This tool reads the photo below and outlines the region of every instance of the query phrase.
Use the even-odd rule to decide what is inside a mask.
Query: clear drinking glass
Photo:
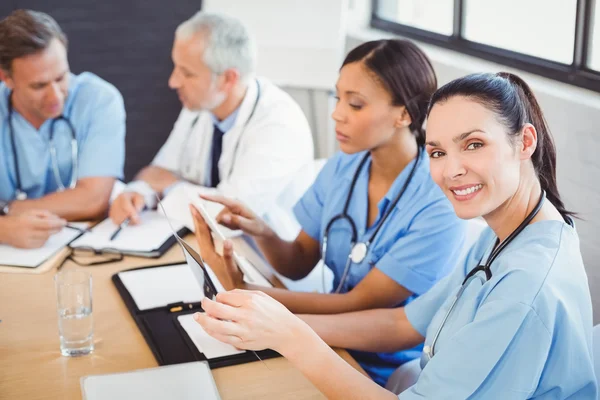
[[[94,350],[93,338],[92,295],[92,277],[90,273],[79,270],[63,270],[54,276],[57,294],[57,300],[58,322],[61,354],[65,356],[78,356],[88,354]]]

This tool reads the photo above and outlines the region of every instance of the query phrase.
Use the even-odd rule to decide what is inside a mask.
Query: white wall
[[[502,70],[514,72],[523,77],[531,86],[540,102],[556,141],[558,161],[558,178],[559,188],[567,207],[579,213],[581,220],[575,221],[581,241],[581,248],[588,275],[595,310],[594,317],[595,323],[600,323],[600,238],[600,163],[600,94],[561,83],[433,46],[420,44],[432,61],[441,85],[453,79],[475,72],[496,72]],[[347,40],[347,51],[364,41],[393,36],[387,33],[368,28],[370,9],[370,0],[352,0],[349,18],[349,30]],[[331,127],[326,93],[317,91],[315,136],[317,145],[317,155],[323,157],[331,155],[334,149],[322,145],[335,136]],[[306,91],[288,90],[299,103],[312,121],[312,117]]]

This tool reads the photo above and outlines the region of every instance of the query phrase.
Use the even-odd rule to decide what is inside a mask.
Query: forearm
[[[174,173],[161,167],[150,165],[141,170],[137,175],[135,179],[138,180],[142,180],[149,184],[154,191],[160,194],[162,194],[164,190],[181,179]]]
[[[337,294],[306,292],[295,292],[284,289],[276,288],[266,288],[262,286],[250,285],[246,285],[246,289],[262,291],[275,299],[281,303],[292,312],[298,314],[336,314],[368,308],[368,304],[361,303],[359,299],[350,292],[341,294]]]
[[[412,326],[407,318],[403,308],[385,309],[370,310],[334,315],[300,315],[299,317],[303,320],[330,346],[370,352],[392,352],[410,348],[422,343],[424,339]]]
[[[10,235],[10,229],[6,217],[2,216],[0,216],[0,244],[4,244],[8,242],[8,235]]]
[[[83,220],[92,220],[104,217],[108,209],[112,185],[115,181],[111,178],[111,183],[99,185],[99,187],[83,186],[76,186],[75,188],[49,194],[43,197],[37,199],[17,200],[10,204],[10,214],[17,214],[24,211],[37,209],[40,210],[46,210],[60,217],[70,221]]]
[[[398,399],[395,395],[381,387],[347,363],[340,357],[316,335],[308,334],[289,352],[284,352],[284,356],[294,365],[329,399]]]
[[[316,265],[316,261],[311,260],[311,257],[304,252],[302,246],[296,241],[289,242],[282,239],[275,233],[271,231],[268,235],[254,238],[262,253],[265,257],[270,265],[279,273],[290,279],[295,280],[304,278],[312,269]],[[257,288],[258,291],[263,288]]]

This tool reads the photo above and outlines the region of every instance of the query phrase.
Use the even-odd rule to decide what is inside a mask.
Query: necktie
[[[211,163],[211,179],[210,183],[211,187],[216,187],[220,182],[218,165],[219,161],[222,151],[222,145],[224,132],[219,129],[217,125],[214,125],[214,128],[212,140]]]

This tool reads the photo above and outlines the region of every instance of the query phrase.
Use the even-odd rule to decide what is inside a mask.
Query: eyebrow
[[[451,140],[455,143],[458,143],[464,140],[472,134],[476,132],[480,132],[483,133],[483,131],[479,129],[475,129],[470,131],[469,131],[456,136]],[[427,145],[434,147],[436,147],[440,146],[440,143],[436,141],[427,141],[426,144]]]
[[[366,96],[358,92],[354,91],[346,90],[348,91],[344,91],[345,94],[350,95],[356,95],[362,97],[362,98],[366,98]],[[335,88],[338,93],[339,91],[339,89],[337,85],[336,84]]]
[[[179,68],[181,69],[184,74],[189,75],[194,75],[194,73],[192,71],[185,67],[181,66]]]
[[[70,71],[66,71],[53,80],[49,81],[43,81],[33,82],[28,86],[33,87],[43,87],[49,84],[50,82],[60,80],[65,77],[68,73]]]

